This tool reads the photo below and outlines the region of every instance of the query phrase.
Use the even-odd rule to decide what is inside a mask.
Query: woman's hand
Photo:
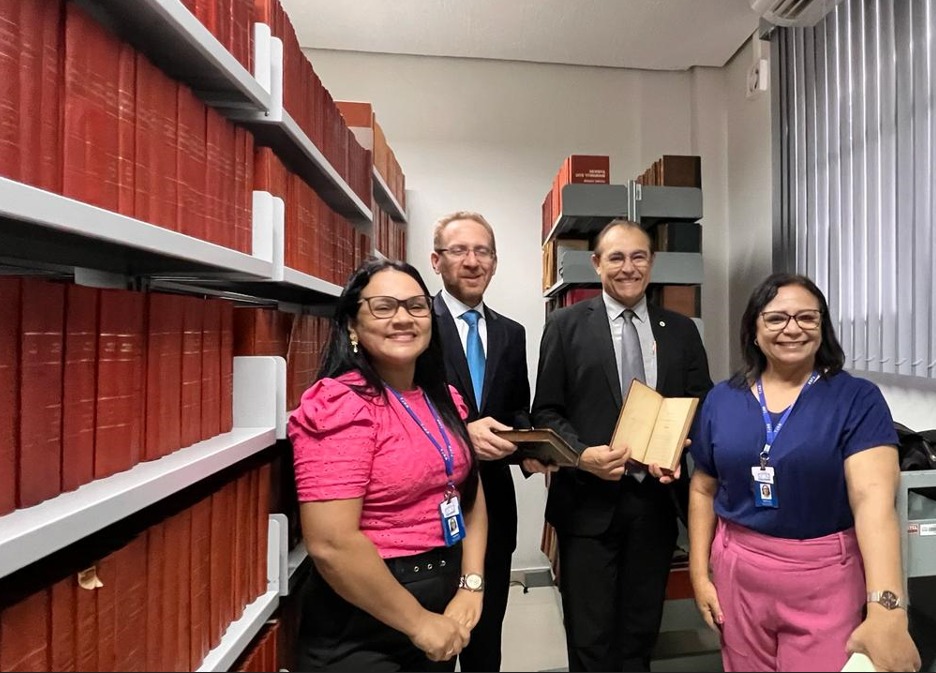
[[[464,590],[459,590],[449,603],[444,611],[444,615],[451,618],[468,629],[469,631],[474,628],[481,616],[483,600],[483,593]]]
[[[415,632],[410,638],[414,645],[426,654],[427,658],[432,661],[446,661],[459,654],[471,638],[469,631],[463,624],[448,616],[426,611]]]
[[[716,588],[710,579],[706,579],[698,582],[693,582],[693,589],[695,596],[696,603],[701,615],[709,627],[716,632],[720,632],[720,628],[724,621],[724,616],[719,603]]]
[[[853,632],[848,640],[846,648],[849,653],[860,652],[869,656],[877,671],[918,671],[922,665],[919,653],[908,632],[908,621],[906,612],[900,609],[890,610],[874,604],[869,604],[867,617]]]

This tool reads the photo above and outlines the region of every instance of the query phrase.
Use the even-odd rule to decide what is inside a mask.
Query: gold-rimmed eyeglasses
[[[390,296],[361,297],[360,303],[366,303],[372,316],[378,319],[387,319],[395,316],[401,305],[413,317],[420,318],[430,316],[432,304],[432,297],[425,295],[416,295],[405,299],[400,299]]]
[[[651,255],[648,251],[637,251],[629,255],[619,252],[611,252],[604,256],[604,262],[608,267],[615,268],[623,267],[629,259],[634,268],[643,269],[650,265]]]
[[[779,311],[774,311],[762,312],[761,314],[765,327],[770,331],[781,331],[785,329],[792,318],[802,330],[809,331],[818,329],[821,323],[822,311],[818,310],[807,310],[801,311],[794,315]]]

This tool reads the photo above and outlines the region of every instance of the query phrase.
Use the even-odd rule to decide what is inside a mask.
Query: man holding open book
[[[687,474],[633,462],[627,432],[615,433],[624,399],[635,378],[664,397],[703,397],[712,386],[706,354],[697,328],[688,317],[647,304],[645,294],[654,261],[651,238],[637,223],[615,219],[597,235],[592,260],[603,286],[602,296],[554,312],[548,318],[543,332],[533,413],[534,426],[552,428],[579,454],[578,466],[557,471],[548,496],[546,516],[557,532],[559,547],[559,571],[570,671],[648,671],[651,653],[660,626],[666,584],[677,535],[675,488],[684,489]]]

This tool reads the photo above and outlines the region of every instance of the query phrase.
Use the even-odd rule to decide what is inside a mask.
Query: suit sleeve
[[[685,396],[698,397],[701,405],[704,401],[707,394],[713,385],[710,375],[707,357],[701,337],[694,323],[690,323],[690,335],[686,340],[688,369],[686,376],[686,385]]]
[[[517,377],[513,405],[515,410],[513,414],[514,418],[513,427],[518,428],[530,428],[532,424],[530,416],[530,399],[531,395],[526,354],[526,335],[524,327],[520,327],[516,332],[517,336],[513,351],[517,359],[515,376]]]
[[[552,429],[565,439],[576,452],[581,453],[588,447],[579,439],[577,432],[567,417],[567,368],[571,363],[567,363],[560,321],[555,319],[556,314],[552,314],[547,319],[541,341],[535,398],[533,402],[532,417],[534,427],[547,427]]]

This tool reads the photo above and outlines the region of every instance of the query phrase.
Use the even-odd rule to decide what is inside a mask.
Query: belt
[[[404,583],[412,582],[443,574],[460,573],[462,551],[460,543],[450,547],[438,547],[415,555],[385,559],[385,563],[398,581]]]

